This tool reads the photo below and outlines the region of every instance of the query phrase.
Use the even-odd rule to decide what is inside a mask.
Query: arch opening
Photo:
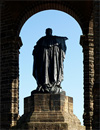
[[[75,13],[75,9],[73,12],[72,6],[71,8],[69,3],[66,7],[64,4],[63,4],[59,2],[54,3],[56,2],[50,3],[51,2],[45,3],[44,1],[44,4],[40,2],[41,3],[34,6],[32,4],[30,8],[30,6],[25,9],[27,10],[23,12],[19,17],[18,21],[16,22],[18,22],[17,33],[19,35],[21,29],[25,22],[32,16],[42,11],[50,10],[54,10],[61,11],[68,14],[74,18],[78,23],[80,26],[82,30],[83,33],[84,31],[84,27],[81,20],[82,19],[82,15],[78,13],[77,15],[76,11],[77,13],[77,8]]]
[[[77,115],[83,125],[83,118],[82,120],[83,110],[83,66],[82,47],[78,44],[80,39],[80,35],[82,35],[82,31],[79,25],[74,18],[73,18],[69,15],[61,11],[55,10],[45,10],[47,11],[42,11],[36,14],[29,18],[23,26],[20,33],[20,36],[22,40],[23,44],[23,46],[20,51],[21,52],[20,57],[20,72],[19,99],[20,103],[19,108],[19,114],[22,115],[23,113],[23,98],[29,96],[32,90],[36,88],[36,82],[33,76],[32,75],[32,70],[33,62],[32,51],[34,46],[39,38],[45,35],[45,30],[47,27],[51,27],[53,30],[53,35],[63,36],[67,36],[69,40],[66,43],[67,47],[66,58],[65,56],[64,67],[64,80],[62,83],[62,87],[65,92],[66,90],[66,95],[69,96],[73,97],[74,101],[74,113]],[[45,18],[47,17],[48,19]],[[48,17],[49,15],[49,19]]]

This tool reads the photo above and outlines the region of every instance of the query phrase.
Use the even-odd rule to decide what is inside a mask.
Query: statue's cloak
[[[33,75],[35,78],[37,82],[39,88],[39,86],[41,86],[46,85],[51,88],[51,87],[56,86],[60,86],[60,84],[63,79],[63,62],[65,57],[66,47],[65,42],[66,38],[65,37],[51,36],[45,36],[43,37],[39,40],[38,41],[35,47],[34,46],[33,54],[34,58]],[[45,89],[46,88],[41,88],[44,89]],[[44,91],[46,90],[42,90]]]

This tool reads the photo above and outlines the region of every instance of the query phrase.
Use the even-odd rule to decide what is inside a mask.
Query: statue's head
[[[46,31],[46,35],[48,36],[52,35],[52,29],[51,28],[47,28]]]

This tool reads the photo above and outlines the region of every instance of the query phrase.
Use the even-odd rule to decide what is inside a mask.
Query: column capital
[[[12,44],[10,43],[15,44],[16,44],[19,50],[20,48],[23,44],[22,43],[21,37],[17,36],[19,37],[15,36],[14,37],[2,38],[1,40],[1,44]]]
[[[87,46],[91,46],[91,43],[95,42],[94,41],[94,35],[87,34],[89,35],[81,35],[80,38],[80,45],[82,45],[82,47]],[[93,47],[93,44],[92,45]]]

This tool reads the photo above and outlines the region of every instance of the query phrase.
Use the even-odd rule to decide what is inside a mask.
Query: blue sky
[[[20,32],[20,36],[22,40],[23,44],[23,45],[20,50],[20,56],[19,60],[20,70],[19,69],[20,73],[19,81],[20,79],[19,88],[19,114],[22,115],[24,110],[24,103],[23,101],[25,97],[30,96],[32,90],[36,89],[37,86],[34,77],[32,76],[33,64],[33,58],[32,53],[34,46],[39,38],[45,35],[45,29],[49,27],[50,29],[51,27],[53,31],[53,35],[61,36],[65,36],[69,38],[68,39],[66,42],[67,50],[64,63],[64,80],[61,85],[64,91],[66,91],[66,96],[68,96],[73,97],[74,103],[73,108],[74,106],[74,113],[80,120],[83,125],[82,115],[83,117],[83,57],[82,48],[80,45],[80,35],[82,35],[82,31],[80,26],[76,20],[71,16],[64,12],[56,10],[45,10],[47,11],[42,11],[38,13],[35,14],[26,21],[22,28]]]

